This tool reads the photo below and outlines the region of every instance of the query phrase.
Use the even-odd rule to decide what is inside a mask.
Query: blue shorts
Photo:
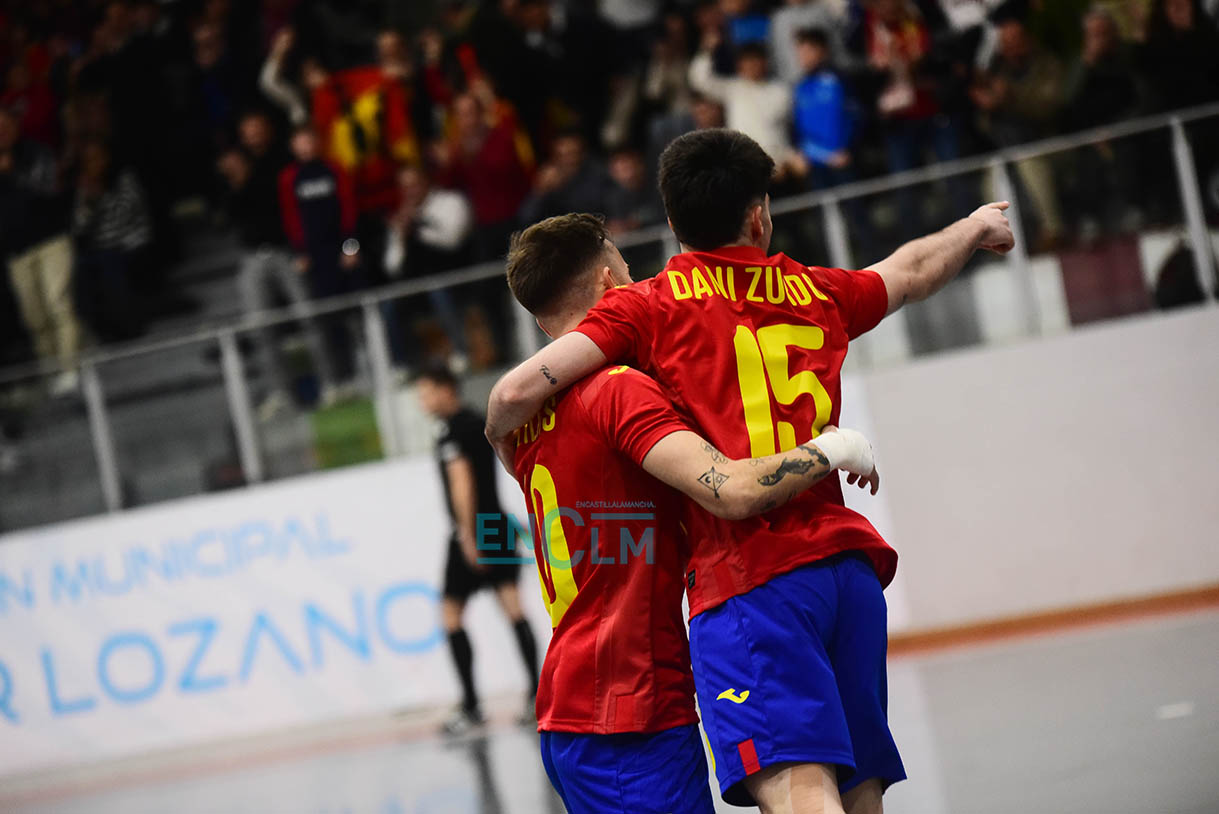
[[[652,733],[597,735],[544,731],[540,733],[542,758],[548,776],[570,814],[715,814],[702,742],[697,723]]]
[[[882,588],[869,562],[861,556],[849,553],[797,568],[692,619],[690,645],[701,718],[711,747],[712,758],[724,801],[736,805],[755,805],[742,780],[764,767],[785,761],[836,764],[841,793],[871,778],[879,778],[885,787],[907,776],[887,723],[887,611]]]

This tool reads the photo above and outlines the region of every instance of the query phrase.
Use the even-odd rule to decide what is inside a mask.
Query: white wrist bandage
[[[811,442],[819,448],[828,460],[831,466],[858,475],[869,476],[875,468],[871,445],[865,437],[857,431],[849,429],[839,429],[836,431],[823,434]]]

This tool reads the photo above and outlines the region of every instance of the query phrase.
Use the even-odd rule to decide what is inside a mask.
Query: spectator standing
[[[876,101],[877,112],[883,122],[889,169],[893,172],[900,172],[922,165],[929,151],[943,162],[959,157],[959,135],[951,120],[942,114],[934,92],[934,83],[923,69],[931,48],[931,34],[916,8],[907,0],[874,0],[866,13],[865,36],[868,64],[880,80],[880,91]]]
[[[476,222],[475,259],[483,262],[502,257],[507,248],[509,236],[516,227],[516,216],[522,202],[529,193],[534,158],[528,137],[520,130],[512,107],[495,98],[487,82],[476,83],[475,91],[458,96],[452,106],[449,138],[436,145],[434,152],[440,171],[438,180],[442,184],[463,190],[472,205]]]
[[[258,83],[259,88],[268,99],[282,109],[293,127],[301,126],[309,122],[309,109],[304,95],[300,88],[285,75],[287,59],[295,44],[295,31],[290,28],[283,28],[275,36],[259,74]]]
[[[603,210],[607,218],[608,229],[617,237],[638,228],[665,223],[665,215],[657,187],[649,175],[643,155],[633,147],[619,147],[611,153],[608,164],[610,184],[605,197]],[[621,252],[628,265],[639,270],[643,276],[648,276],[660,270],[665,258],[658,256],[656,242],[621,247]]]
[[[25,138],[51,148],[57,147],[59,140],[58,100],[46,81],[45,76],[36,76],[27,59],[14,62],[9,68],[5,88],[0,94],[0,106],[12,110],[21,121],[20,129]]]
[[[1141,94],[1130,51],[1121,40],[1115,18],[1102,8],[1096,8],[1083,17],[1083,49],[1068,75],[1066,83],[1063,125],[1071,131],[1097,127],[1133,117],[1140,111]],[[1080,232],[1086,238],[1097,234],[1102,219],[1125,218],[1129,227],[1137,226],[1136,213],[1133,209],[1136,157],[1132,153],[1129,138],[1085,147],[1076,153],[1071,175],[1075,186],[1071,210],[1083,216]]]
[[[610,231],[617,235],[645,226],[663,223],[665,216],[656,186],[651,183],[643,157],[639,151],[630,147],[621,147],[611,153],[608,166],[610,184],[604,199],[604,210]]]
[[[1199,0],[1156,0],[1149,19],[1147,36],[1141,57],[1141,64],[1149,85],[1148,94],[1154,111],[1168,111],[1219,100],[1219,34],[1214,20],[1205,14]],[[1215,174],[1219,165],[1219,126],[1213,120],[1197,122],[1189,127],[1196,165],[1211,179],[1202,181],[1203,187],[1214,190],[1209,196],[1214,203],[1219,199],[1219,184]],[[1155,215],[1174,220],[1180,218],[1167,213],[1174,212],[1179,200],[1172,171],[1162,164],[1155,164],[1154,154],[1149,150],[1145,154],[1142,178],[1147,181]],[[1166,145],[1157,152],[1161,156],[1167,155]]]
[[[689,110],[682,114],[654,119],[650,128],[648,149],[649,165],[654,173],[657,166],[659,157],[665,147],[674,139],[691,130],[725,127],[725,114],[723,105],[717,100],[699,93],[694,93],[691,97]]]
[[[662,4],[659,0],[597,0],[596,5],[599,16],[607,22],[614,31],[615,51],[622,59],[630,64],[642,61],[646,54],[649,37],[660,15]]]
[[[296,256],[294,262],[299,273],[307,276],[310,293],[315,299],[344,293],[351,287],[349,278],[361,262],[360,247],[355,235],[357,211],[352,184],[344,172],[322,159],[319,138],[310,126],[296,129],[291,138],[292,161],[281,171],[279,179],[279,198],[284,231]],[[320,319],[336,376],[345,378],[350,374],[349,340],[341,314]],[[323,404],[339,399],[340,394],[322,391]]]
[[[1034,42],[1024,21],[1013,12],[995,15],[998,28],[997,52],[989,68],[972,89],[971,96],[983,116],[982,127],[997,144],[1005,148],[1052,135],[1062,105],[1063,71],[1060,62]],[[1037,248],[1044,250],[1057,246],[1064,234],[1063,219],[1051,163],[1047,157],[1037,157],[1017,162],[1016,170],[1032,201],[1042,226]]]
[[[78,387],[78,375],[75,368],[81,340],[81,328],[75,312],[72,279],[73,271],[72,248],[68,230],[69,210],[60,185],[56,160],[45,146],[19,139],[19,120],[8,110],[0,107],[0,255],[6,263],[9,279],[23,320],[40,359],[57,361],[62,370],[52,382],[50,391],[57,396],[69,393]]]
[[[843,9],[831,0],[786,0],[786,4],[772,14],[770,29],[770,47],[777,78],[794,85],[808,74],[802,65],[798,52],[797,35],[799,31],[812,29],[821,31],[826,39],[829,62],[844,62],[846,54],[842,33],[845,23],[841,15]]]
[[[238,127],[242,148],[230,150],[220,158],[219,168],[228,186],[227,204],[230,222],[236,227],[243,254],[238,273],[237,282],[244,310],[253,313],[272,309],[278,295],[293,306],[300,306],[310,299],[308,280],[300,271],[288,249],[280,213],[279,178],[288,159],[275,139],[272,125],[263,113],[245,115]],[[287,407],[289,386],[284,362],[273,328],[259,331],[257,347],[260,368],[270,388],[259,404],[259,415],[268,418]],[[329,350],[315,321],[307,318],[302,323],[307,344],[314,360],[322,387],[323,400],[332,400],[336,392],[334,367]]]
[[[573,212],[603,210],[610,182],[603,165],[589,155],[588,146],[579,132],[569,131],[560,135],[554,140],[549,161],[539,169],[535,179],[534,191],[521,207],[520,221],[527,225],[551,216]]]
[[[691,102],[691,93],[688,80],[689,52],[688,31],[686,21],[680,14],[671,13],[664,16],[661,34],[653,42],[650,57],[644,69],[641,95],[648,111],[653,115],[677,116],[688,112]]]
[[[850,101],[842,81],[830,64],[830,42],[825,32],[819,29],[802,29],[795,36],[797,57],[802,77],[794,89],[793,116],[797,146],[807,167],[813,187],[827,187],[854,180],[852,155],[849,150],[854,124]]]
[[[339,167],[352,181],[358,214],[375,216],[377,220],[396,205],[395,167],[397,163],[416,162],[421,159],[421,152],[409,113],[406,87],[402,80],[410,60],[401,36],[397,32],[385,31],[378,37],[378,55],[384,61],[375,65],[350,68],[328,74],[312,91],[312,121],[326,160]]]
[[[424,170],[415,166],[405,166],[398,171],[400,198],[398,209],[387,218],[384,264],[390,278],[414,278],[434,275],[467,266],[470,256],[470,235],[473,224],[473,212],[464,195],[457,191],[434,187]],[[447,365],[456,372],[462,372],[469,367],[469,350],[460,316],[450,289],[438,289],[427,292],[427,300],[451,346]],[[395,359],[418,357],[405,347],[394,348]]]
[[[1199,0],[1157,0],[1152,10],[1142,57],[1142,66],[1149,82],[1149,97],[1156,110],[1168,111],[1205,103],[1219,98],[1219,38],[1214,21],[1204,14]]]
[[[699,52],[691,62],[689,76],[691,86],[697,91],[722,103],[724,107],[726,123],[729,128],[741,131],[755,140],[775,162],[777,169],[776,176],[779,180],[786,176],[794,155],[789,136],[791,103],[791,91],[783,82],[767,79],[767,53],[764,45],[754,42],[743,45],[737,50],[736,75],[732,77],[716,76],[713,67],[713,53],[720,44],[718,29],[707,29]]]
[[[149,253],[153,240],[153,226],[144,191],[133,170],[116,166],[109,148],[101,141],[91,141],[83,147],[72,213],[72,226],[76,263],[75,276],[78,308],[100,339],[107,341],[128,339],[143,333],[147,316],[144,303],[134,291],[132,283],[151,260]]]

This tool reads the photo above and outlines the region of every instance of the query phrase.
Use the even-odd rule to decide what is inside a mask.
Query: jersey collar
[[[757,247],[736,245],[737,246],[726,246],[707,251],[694,251],[689,254],[702,255],[725,258],[740,262],[765,261],[770,257],[764,251]]]

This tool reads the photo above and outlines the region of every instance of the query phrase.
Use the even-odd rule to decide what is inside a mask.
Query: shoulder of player
[[[607,293],[607,296],[611,295],[615,297],[626,296],[638,296],[646,299],[650,297],[653,291],[657,286],[660,275],[618,286]]]
[[[819,291],[836,301],[843,284],[847,282],[849,275],[862,273],[831,267],[803,264],[781,254],[784,270],[806,275]]]
[[[627,365],[608,365],[587,376],[571,388],[580,405],[586,410],[595,408],[598,401],[605,398],[612,393],[627,390],[635,390],[652,382],[647,375]]]

